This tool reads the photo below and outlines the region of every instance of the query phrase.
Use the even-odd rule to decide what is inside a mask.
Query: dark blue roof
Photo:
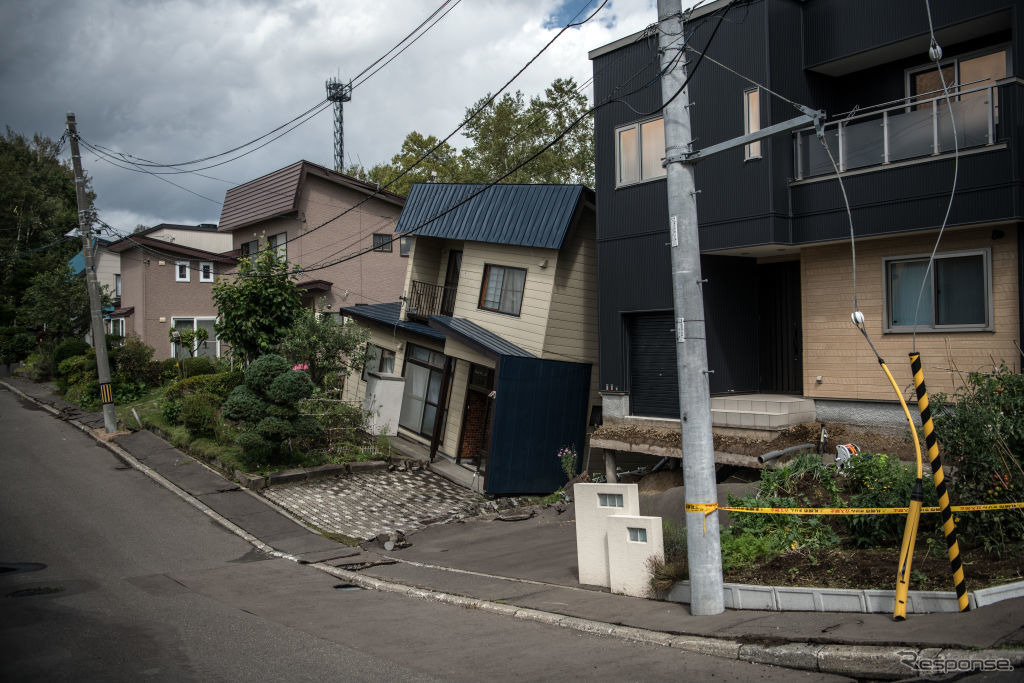
[[[432,325],[454,333],[498,356],[513,356],[529,358],[535,358],[536,356],[488,330],[466,319],[435,315],[429,318]]]
[[[341,313],[379,323],[434,339],[441,340],[445,338],[444,334],[424,324],[400,320],[401,302],[388,303],[345,307],[340,309]]]
[[[560,249],[581,198],[593,202],[592,191],[581,185],[497,185],[491,186],[471,184],[419,183],[413,186],[395,229],[395,233],[412,233],[423,236],[521,246]]]

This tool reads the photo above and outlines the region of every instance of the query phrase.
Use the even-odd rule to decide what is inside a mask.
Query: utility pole
[[[82,243],[86,280],[90,303],[92,338],[95,349],[105,431],[109,434],[117,432],[117,420],[114,407],[105,332],[102,315],[102,305],[95,267],[95,254],[92,244],[92,212],[88,206],[85,183],[80,154],[76,120],[74,113],[68,112],[67,117],[67,133],[72,155],[79,223],[79,233]]]
[[[685,157],[692,144],[687,90],[683,89],[663,111],[666,148],[666,166],[678,377],[685,490],[688,565],[691,591],[691,614],[712,615],[724,612],[724,600],[718,514],[710,514],[717,506],[717,490],[713,441],[695,186],[693,165],[687,162],[677,163],[671,159]],[[659,40],[662,68],[667,69],[662,76],[662,98],[666,103],[686,81],[686,61],[681,4],[680,0],[658,0]],[[668,67],[678,57],[675,67]]]

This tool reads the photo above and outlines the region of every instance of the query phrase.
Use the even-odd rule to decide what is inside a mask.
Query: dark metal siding
[[[814,0],[804,3],[803,14],[805,67],[810,68],[845,57],[890,45],[914,36],[927,36],[928,22],[923,2],[908,2],[899,0]],[[1012,0],[931,0],[933,20],[937,30],[1003,10],[1019,11],[1019,3]],[[1017,16],[1017,26],[1019,30],[1021,18]],[[927,49],[927,40],[922,44]]]
[[[395,229],[396,233],[413,232],[417,235],[500,244],[560,249],[580,200],[592,198],[590,190],[581,185],[496,185],[485,189],[485,185],[429,183],[414,185]]]
[[[496,495],[549,493],[564,485],[566,480],[556,455],[561,446],[574,446],[579,455],[584,452],[591,366],[586,364],[518,357],[502,357],[497,368],[496,400],[492,428],[491,448],[488,459],[485,488],[487,493]]]
[[[652,417],[678,418],[680,414],[676,345],[672,311],[627,316],[626,322],[629,338],[630,386],[630,414]]]

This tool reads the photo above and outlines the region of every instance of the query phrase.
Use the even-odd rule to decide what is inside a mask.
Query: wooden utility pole
[[[92,230],[93,216],[87,200],[84,175],[82,167],[75,114],[70,112],[67,115],[67,134],[72,155],[79,223],[79,233],[82,243],[87,288],[90,302],[92,340],[95,349],[105,431],[109,434],[117,431],[117,420],[114,407],[105,330],[102,314],[102,305],[95,265],[95,253],[92,243]]]

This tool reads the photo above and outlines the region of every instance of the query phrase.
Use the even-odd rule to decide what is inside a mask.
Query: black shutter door
[[[677,378],[676,348],[672,312],[633,315],[628,318],[627,328],[629,339],[630,382],[630,411],[632,415],[656,417],[678,418],[680,414]]]

